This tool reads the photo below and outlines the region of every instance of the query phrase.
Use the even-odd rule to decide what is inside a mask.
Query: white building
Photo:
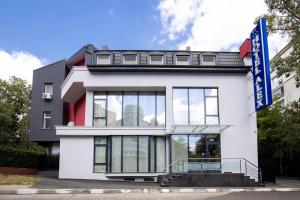
[[[242,173],[254,179],[258,180],[257,135],[256,115],[254,110],[253,85],[249,58],[245,52],[203,52],[194,51],[98,50],[91,54],[92,63],[86,66],[72,67],[61,88],[61,96],[63,101],[79,105],[74,107],[75,118],[83,122],[70,126],[56,126],[56,133],[60,138],[60,159],[59,178],[76,179],[121,180],[132,179],[136,181],[155,180],[159,174],[164,174],[168,172],[184,173],[203,172],[222,172]],[[77,63],[83,55],[79,54],[72,57]]]
[[[289,44],[283,48],[277,55],[275,55],[271,61],[271,66],[272,72],[271,70],[272,87],[273,97],[279,97],[278,102],[281,102],[282,105],[285,106],[294,101],[295,101],[299,100],[300,96],[300,88],[295,79],[295,72],[287,73],[283,75],[279,76],[277,74],[276,69],[275,71],[274,61],[279,57],[283,58],[289,55],[289,54],[292,50],[291,44]]]

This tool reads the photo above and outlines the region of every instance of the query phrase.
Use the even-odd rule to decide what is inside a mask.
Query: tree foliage
[[[16,77],[12,76],[8,81],[0,79],[0,145],[3,146],[17,147],[29,149],[40,149],[38,146],[28,142],[29,115],[30,101],[30,95],[31,87],[26,81]]]
[[[258,131],[259,151],[261,155],[268,155],[279,161],[277,162],[280,163],[281,174],[282,172],[282,160],[292,160],[297,159],[300,155],[300,100],[292,103],[285,107],[281,107],[278,103],[273,105],[271,108],[267,108],[259,112],[257,117],[258,121]]]
[[[290,43],[292,51],[287,57],[283,58],[279,57],[274,60],[274,65],[276,69],[279,76],[285,73],[293,72],[297,73],[295,77],[298,85],[300,82],[300,0],[264,0],[268,8],[269,13],[265,16],[268,21],[268,27],[269,33],[278,33],[288,35],[290,39]]]

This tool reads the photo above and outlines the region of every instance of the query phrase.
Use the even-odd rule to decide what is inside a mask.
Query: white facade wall
[[[146,90],[157,89],[166,91],[166,126],[165,133],[170,133],[173,125],[172,87],[217,87],[219,92],[219,116],[221,125],[232,125],[221,133],[221,158],[244,158],[257,165],[258,161],[257,148],[257,136],[256,115],[254,111],[254,106],[252,80],[250,73],[246,74],[209,74],[205,73],[181,74],[130,73],[91,73],[87,70],[73,68],[72,76],[70,76],[62,89],[62,97],[67,94],[68,87],[72,87],[72,82],[78,82],[82,81],[83,85],[86,89],[86,107],[85,126],[92,126],[93,108],[93,90],[101,90],[105,91],[118,90]],[[86,132],[83,129],[81,134],[77,131],[75,136],[71,134],[67,134],[57,126],[57,134],[61,136],[60,144],[61,148],[60,157],[60,165],[59,178],[66,178],[101,179],[106,179],[105,174],[93,173],[93,149],[94,145],[93,136],[85,136]],[[169,160],[169,149],[167,149],[167,164]],[[121,129],[119,135],[123,134]],[[149,130],[150,135],[153,130]]]

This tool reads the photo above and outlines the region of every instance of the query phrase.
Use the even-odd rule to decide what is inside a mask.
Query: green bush
[[[42,150],[38,151],[31,149],[32,150],[21,149],[4,146],[0,146],[0,166],[7,167],[15,167],[34,168],[38,168],[40,158],[44,155],[45,155]]]

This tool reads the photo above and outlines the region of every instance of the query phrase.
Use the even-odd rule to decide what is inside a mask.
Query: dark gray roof
[[[149,55],[154,54],[160,54],[164,55],[164,65],[176,65],[175,60],[175,55],[190,55],[190,65],[197,65],[199,66],[206,65],[201,62],[202,55],[216,55],[216,61],[215,65],[218,66],[245,66],[243,61],[241,60],[239,52],[224,52],[202,51],[192,51],[172,50],[97,50],[94,52],[94,56],[98,54],[112,54],[112,61],[111,65],[118,65],[122,64],[122,54],[133,54],[133,53],[138,55],[138,65],[145,65],[149,63]],[[96,64],[95,62],[92,64]]]

